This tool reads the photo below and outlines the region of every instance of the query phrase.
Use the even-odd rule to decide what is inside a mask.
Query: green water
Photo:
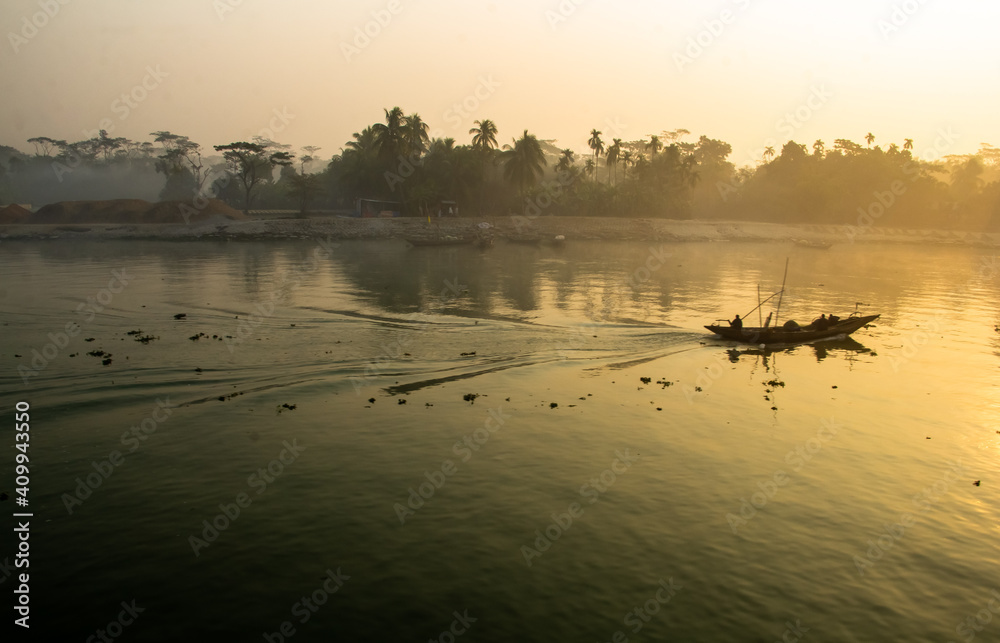
[[[4,243],[0,248],[0,350],[5,459],[1,468],[6,534],[15,508],[13,404],[31,404],[31,632],[48,640],[85,639],[119,618],[124,600],[145,609],[123,629],[122,640],[371,641],[777,641],[901,641],[998,640],[1000,625],[990,591],[1000,585],[1000,439],[998,265],[988,250],[919,245],[839,245],[824,251],[774,244],[569,243],[566,247],[408,248],[399,241],[347,242],[331,247],[305,240],[279,243]],[[719,341],[701,326],[753,308],[759,283],[765,295],[779,289],[786,256],[792,264],[780,317],[808,321],[822,312],[882,314],[880,320],[850,338],[769,352]],[[56,346],[69,321],[81,331]],[[16,543],[8,537],[0,558],[13,559]],[[12,606],[13,577],[0,583]]]

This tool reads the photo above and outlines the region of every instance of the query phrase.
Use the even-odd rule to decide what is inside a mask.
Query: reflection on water
[[[147,610],[126,635],[141,640],[261,637],[291,623],[296,641],[436,639],[458,612],[476,618],[463,641],[607,640],[620,629],[632,640],[780,640],[790,622],[801,622],[814,640],[949,640],[961,620],[985,606],[998,574],[1000,383],[996,264],[984,250],[917,246],[835,246],[826,252],[763,243],[568,243],[564,249],[500,244],[485,253],[470,247],[410,248],[398,241],[346,242],[333,247],[303,240],[277,243],[4,243],[0,388],[6,407],[27,398],[34,412],[32,499],[37,525],[37,608],[54,636],[87,639],[134,597]],[[850,337],[768,349],[722,341],[702,326],[754,308],[757,290],[777,291],[787,254],[792,261],[781,319],[811,320],[821,312],[882,314],[877,322]],[[291,608],[338,568],[351,578],[304,622]],[[65,498],[116,449],[126,461],[70,513]],[[243,491],[253,500],[196,556],[190,542]],[[140,442],[125,442],[122,435],[151,416],[159,400],[169,400],[173,412]],[[33,366],[32,360],[69,321],[82,330]],[[647,603],[669,578],[680,588],[667,604]],[[293,461],[273,466],[287,441],[305,447]],[[656,608],[636,631],[627,614],[646,604]],[[114,270],[127,275],[127,287],[103,295]],[[89,319],[76,310],[90,297],[101,306]],[[260,490],[251,476],[271,466],[271,480]],[[608,469],[625,452],[637,459],[627,468]],[[574,502],[582,509],[570,525],[562,516]],[[112,353],[108,366],[90,352]]]

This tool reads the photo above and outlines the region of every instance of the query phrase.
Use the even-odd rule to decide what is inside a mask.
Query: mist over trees
[[[151,132],[149,141],[135,141],[101,132],[95,138],[71,143],[43,136],[28,138],[32,153],[0,145],[0,203],[29,203],[38,206],[58,201],[130,198],[185,201],[200,195],[216,197],[239,209],[354,211],[357,198],[398,202],[405,215],[435,215],[443,201],[455,201],[465,216],[541,215],[596,216],[864,225],[912,228],[1000,229],[1000,149],[984,143],[976,155],[948,155],[932,163],[913,156],[913,139],[879,144],[877,136],[869,131],[859,143],[846,139],[806,144],[788,140],[778,151],[769,146],[755,165],[737,168],[730,160],[730,144],[679,128],[628,142],[596,129],[582,133],[578,145],[590,152],[578,155],[526,130],[515,136],[503,136],[494,120],[476,120],[466,144],[451,138],[431,138],[423,118],[393,106],[379,120],[353,134],[337,154],[323,161],[314,145],[298,150],[260,137],[214,146],[210,153],[184,135],[163,131]]]

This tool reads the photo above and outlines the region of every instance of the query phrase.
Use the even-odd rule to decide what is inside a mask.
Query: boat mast
[[[759,326],[763,326],[761,309],[760,288],[759,282],[757,286],[758,304],[757,308],[759,320]]]
[[[783,280],[776,312],[775,315],[775,327],[779,326],[778,325],[778,321],[780,312],[780,308],[782,301],[785,288],[785,284],[787,279],[787,275],[789,262],[789,258],[786,256],[786,263]]]

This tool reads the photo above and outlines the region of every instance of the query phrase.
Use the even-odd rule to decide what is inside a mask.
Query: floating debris
[[[404,398],[400,398],[397,403],[399,404],[397,405],[405,405],[407,402],[408,401]]]
[[[186,313],[178,313],[172,317],[176,320],[182,320],[186,318]]]
[[[203,372],[203,369],[201,367],[197,367],[193,370],[196,372]]]
[[[159,336],[146,335],[142,336],[135,337],[135,341],[140,343],[147,344],[152,341],[159,339]]]
[[[551,410],[558,407],[558,403],[553,402],[549,404]]]
[[[102,350],[95,350],[87,353],[87,355],[91,356],[98,357],[110,356],[111,355]]]
[[[981,481],[979,480],[977,480],[973,482],[973,485],[979,487],[977,486],[981,486]]]
[[[137,330],[128,331],[127,334],[129,336],[141,335],[143,331],[141,329]]]
[[[297,407],[297,405],[285,403],[281,405],[281,409],[282,408],[289,410],[295,410]]]
[[[200,338],[205,337],[209,337],[204,333],[199,332],[199,333],[190,337],[189,336],[189,340],[194,341],[198,341]]]
[[[368,402],[374,404],[376,400],[373,396],[372,398],[369,398]]]
[[[764,384],[771,387],[785,387],[785,383],[781,381],[774,379],[770,380]]]
[[[106,366],[111,364],[112,362],[111,356],[106,358],[102,360],[102,365]]]
[[[474,400],[479,397],[479,394],[475,394],[469,393],[470,394],[465,394],[463,397],[464,401],[467,401],[474,404]]]
[[[661,385],[663,389],[670,386],[674,383],[670,381],[669,381],[664,378],[662,379],[657,381],[656,383]]]
[[[649,377],[640,377],[640,381],[644,384],[650,384],[653,380]]]
[[[474,356],[476,355],[476,351],[471,351],[473,352],[464,352],[459,355],[461,356]]]
[[[85,338],[84,341],[87,342],[91,342],[95,341],[95,338],[91,337],[89,338]]]
[[[433,404],[428,402],[429,403],[425,403],[425,407],[433,407]]]

